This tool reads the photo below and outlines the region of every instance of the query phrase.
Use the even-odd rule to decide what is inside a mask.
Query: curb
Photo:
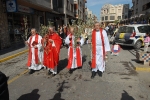
[[[9,56],[5,58],[0,59],[0,63],[4,62],[11,59],[23,54],[27,52],[28,52],[28,50],[24,50],[24,51],[17,53],[13,55]]]
[[[136,69],[134,70],[139,71],[145,71],[150,72],[150,67],[136,67]]]
[[[129,62],[129,63],[134,70],[137,71],[146,71],[150,72],[150,67],[146,67],[145,65],[141,66],[137,66],[135,65],[131,62]],[[148,66],[148,65],[147,64],[147,66]]]

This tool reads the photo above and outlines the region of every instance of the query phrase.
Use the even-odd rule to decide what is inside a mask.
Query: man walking
[[[57,67],[59,60],[59,55],[62,42],[61,37],[55,32],[54,31],[54,27],[49,27],[48,31],[50,32],[47,34],[46,35],[45,40],[44,38],[45,45],[43,45],[44,49],[44,59],[43,63],[45,67],[46,66],[47,67],[49,71],[48,72],[49,76],[51,74],[53,74],[54,77],[57,73]]]
[[[30,70],[29,74],[31,74],[36,70],[40,70],[43,66],[42,62],[43,62],[42,54],[43,56],[43,54],[41,42],[42,37],[39,35],[37,33],[35,28],[32,28],[31,31],[31,35],[27,41],[26,40],[26,44],[30,47],[29,48],[28,60],[27,65]]]
[[[100,23],[96,22],[95,24],[95,28],[92,33],[92,63],[91,61],[92,74],[91,78],[93,79],[95,76],[97,72],[99,76],[102,77],[102,74],[105,70],[105,57],[108,51],[110,51],[110,47],[109,42],[106,31],[104,29],[100,28]]]

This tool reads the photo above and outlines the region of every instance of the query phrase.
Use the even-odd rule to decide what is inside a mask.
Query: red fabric
[[[77,64],[78,67],[82,67],[81,55],[80,48],[81,47],[77,47],[76,50],[76,52]]]
[[[30,67],[31,65],[32,58],[31,45],[34,46],[38,44],[38,34],[36,34],[35,37],[35,41],[33,41],[32,45],[31,43],[33,36],[30,37],[29,44],[29,48],[28,59],[27,66]],[[38,48],[33,49],[36,51],[34,51],[35,55],[34,53],[35,57],[35,62],[37,65],[39,60],[38,57]]]
[[[46,42],[46,46],[44,46],[43,42],[42,44],[44,48],[44,57],[43,64],[49,68],[53,69],[58,65],[59,59],[60,48],[62,43],[62,41],[59,35],[55,33],[54,33],[50,35],[48,35],[48,39],[52,39],[53,40],[56,47],[52,46],[52,42],[51,44],[50,41],[46,39],[46,37],[42,39],[44,40],[45,38]]]
[[[70,48],[69,52],[68,63],[67,68],[70,69],[72,65],[73,57],[73,42],[74,41],[70,40],[70,45],[69,43]],[[71,35],[68,37],[72,38],[72,34],[68,34]]]
[[[95,68],[96,66],[96,30],[93,30],[92,35],[92,59],[91,68]],[[102,33],[103,29],[100,29],[100,33],[102,42],[103,56],[103,60],[105,60],[105,49],[104,42],[104,38]]]
[[[71,69],[72,64],[73,60],[73,43],[72,45],[73,40],[70,40],[70,45],[69,43],[70,48],[69,52],[68,63],[67,68],[70,69]],[[77,67],[82,67],[81,54],[80,49],[79,45],[80,46],[79,44],[76,48],[76,57],[77,61],[76,64],[77,62]],[[68,36],[72,38],[72,34],[68,34],[71,36]]]

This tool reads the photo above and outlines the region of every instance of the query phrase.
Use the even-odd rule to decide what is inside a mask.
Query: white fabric
[[[149,42],[147,43],[145,43],[144,48],[144,52],[148,52],[148,50]]]
[[[31,47],[32,57],[31,66],[27,68],[35,70],[40,70],[43,66],[43,51],[41,41],[42,38],[39,34],[38,37],[38,44],[36,45],[38,49],[38,57],[40,58],[38,58],[40,62],[40,64],[35,64],[35,57],[34,53],[35,55],[34,50],[35,49],[32,45],[32,44],[35,40],[35,34],[32,38],[30,46]],[[31,37],[30,37],[27,42],[29,43]]]
[[[77,49],[73,48],[73,58],[71,69],[77,68],[78,67],[76,61],[77,63],[76,54],[76,50]],[[68,46],[70,44],[69,35],[68,35],[65,40],[65,42]],[[82,38],[81,37],[80,43],[81,43],[80,45],[81,47],[84,43],[84,39]],[[82,61],[82,51],[80,47],[79,46],[80,51],[81,55],[80,53],[81,59],[81,63]],[[73,46],[74,48],[74,42],[75,38],[76,37],[72,36],[73,42]],[[68,56],[69,58],[70,47],[68,49]]]
[[[57,74],[57,67],[56,65],[54,69],[52,69],[48,68],[48,70],[54,74]]]
[[[103,55],[102,42],[100,32],[96,32],[96,68],[95,68],[91,70],[97,72],[98,70],[102,72],[106,71],[105,70],[105,61],[103,61]],[[104,30],[103,29],[102,33],[104,37],[104,43],[106,53],[108,51],[110,51],[110,46],[106,31]]]

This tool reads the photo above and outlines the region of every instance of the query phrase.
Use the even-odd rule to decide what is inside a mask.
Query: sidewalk
[[[26,52],[24,51],[28,49],[28,47],[27,47],[23,44],[19,44],[17,45],[16,45],[12,47],[1,50],[0,51],[0,60],[1,60],[10,56],[17,54],[23,54],[20,52]]]

